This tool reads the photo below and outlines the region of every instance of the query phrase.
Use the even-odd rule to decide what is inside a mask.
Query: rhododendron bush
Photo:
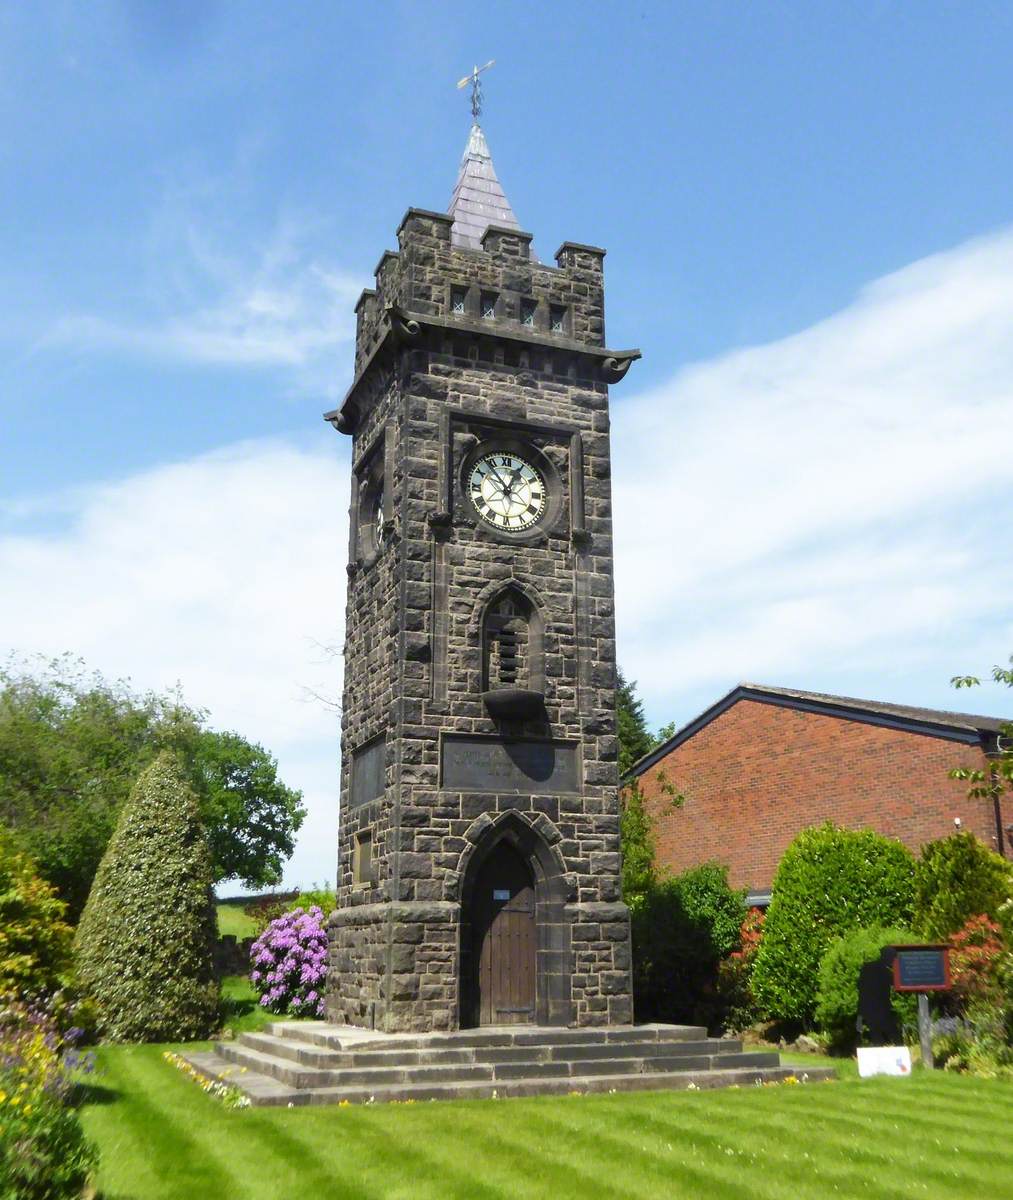
[[[324,998],[327,964],[327,937],[322,909],[314,905],[307,910],[297,908],[272,921],[251,947],[251,983],[260,996],[260,1004],[271,1012],[320,1017],[324,1016]]]

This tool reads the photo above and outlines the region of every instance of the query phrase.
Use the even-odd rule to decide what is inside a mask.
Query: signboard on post
[[[918,994],[918,1023],[923,1067],[931,1070],[934,1065],[931,1041],[931,1018],[928,1001],[928,993],[947,991],[951,985],[949,958],[949,947],[944,944],[930,945],[897,945],[885,948],[883,956],[892,956],[893,990],[900,992]]]
[[[890,948],[894,951],[893,964],[893,989],[900,992],[925,992],[948,991],[951,986],[949,958],[949,947],[945,945],[897,945]]]

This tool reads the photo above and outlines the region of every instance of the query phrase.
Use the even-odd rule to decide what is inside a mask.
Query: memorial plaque
[[[385,788],[385,738],[382,737],[353,753],[350,793],[350,808],[356,808],[382,796]]]
[[[919,946],[897,946],[891,948],[896,952],[893,961],[893,986],[895,991],[912,992],[946,991],[950,988],[950,977],[948,947],[944,945],[923,945]]]
[[[509,792],[522,794],[576,792],[580,790],[578,744],[574,742],[506,739],[449,735],[443,739],[441,758],[441,785],[444,789],[477,792]]]

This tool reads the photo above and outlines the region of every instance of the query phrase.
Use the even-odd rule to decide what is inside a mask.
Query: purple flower
[[[322,988],[326,978],[327,962],[327,937],[322,909],[315,905],[307,909],[297,908],[272,922],[251,948],[251,982],[260,996],[260,1005],[278,1013],[288,1012],[321,1016],[325,1013]]]

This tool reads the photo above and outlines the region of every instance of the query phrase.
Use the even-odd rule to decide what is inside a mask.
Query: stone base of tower
[[[479,1024],[466,998],[467,983],[461,981],[468,968],[467,921],[462,919],[462,906],[455,902],[389,902],[339,908],[329,918],[329,986],[326,1017],[331,1023],[390,1032],[422,1033],[452,1031]],[[633,1021],[629,914],[622,903],[568,903],[552,914],[553,920],[540,923],[537,932],[537,996],[530,1018],[531,1025],[578,1027],[628,1025]]]
[[[446,902],[387,902],[338,909],[329,917],[329,986],[326,1015],[331,1022],[391,1032],[436,1032],[457,1029],[460,905]]]

